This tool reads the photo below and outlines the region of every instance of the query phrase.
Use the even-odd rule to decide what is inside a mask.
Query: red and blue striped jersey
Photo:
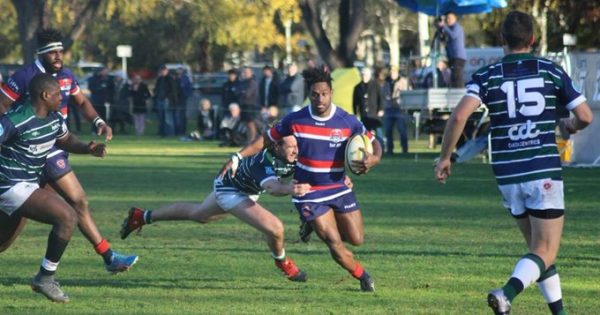
[[[9,77],[7,81],[0,86],[0,91],[10,99],[16,103],[12,106],[21,106],[29,96],[29,84],[35,75],[46,72],[40,61],[36,60],[35,62],[22,68]],[[56,73],[52,74],[59,83],[62,96],[62,101],[59,110],[65,119],[68,115],[68,106],[69,96],[80,93],[79,85],[73,73],[68,69],[63,67],[61,70]]]
[[[358,134],[365,134],[373,141],[372,135],[355,116],[351,115],[342,109],[332,104],[331,112],[329,117],[319,117],[312,114],[310,105],[298,111],[288,114],[276,125],[266,132],[271,140],[277,141],[286,136],[293,135],[297,138],[298,146],[298,158],[294,178],[300,183],[308,183],[313,187],[311,192],[302,197],[296,198],[298,202],[324,201],[351,191],[344,183],[345,169],[345,150],[349,137]]]

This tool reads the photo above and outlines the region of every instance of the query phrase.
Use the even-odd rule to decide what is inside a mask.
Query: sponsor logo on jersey
[[[268,175],[274,175],[276,174],[274,169],[272,168],[274,167],[265,167],[265,173]]]
[[[64,78],[58,80],[60,87],[61,91],[68,91],[71,89],[72,81],[70,78]]]
[[[543,184],[543,188],[546,190],[550,190],[552,187],[552,183],[550,182],[546,182]]]
[[[536,124],[530,121],[532,120],[527,120],[527,122],[523,124],[517,125],[512,126],[508,131],[508,135],[511,141],[516,141],[536,138],[539,135],[540,131],[536,129]]]
[[[55,143],[55,140],[53,140],[48,142],[40,144],[33,144],[29,146],[29,152],[34,153],[34,154],[46,152],[52,148]]]
[[[343,137],[343,133],[341,129],[333,129],[331,130],[330,139],[333,143],[329,143],[329,147],[332,148],[336,148],[341,146],[342,145]]]
[[[2,136],[4,132],[4,129],[2,125],[0,125],[0,136]]]

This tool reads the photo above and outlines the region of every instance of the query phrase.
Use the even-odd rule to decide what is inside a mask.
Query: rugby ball
[[[366,135],[358,134],[353,136],[348,140],[345,151],[345,164],[348,170],[353,173],[358,175],[363,174],[352,168],[351,161],[359,161],[363,160],[365,155],[361,149],[364,149],[366,152],[373,153],[373,147],[371,141]]]

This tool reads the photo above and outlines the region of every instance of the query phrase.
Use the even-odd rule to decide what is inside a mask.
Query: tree
[[[412,13],[406,9],[399,6],[395,0],[376,0],[371,2],[367,9],[367,21],[369,26],[375,33],[381,35],[389,48],[391,66],[400,66],[401,35],[401,30],[409,30],[416,34],[417,25],[416,14]]]
[[[328,1],[306,0],[301,0],[299,5],[301,9],[304,22],[315,42],[320,55],[327,65],[332,68],[343,67],[352,67],[354,62],[356,45],[365,23],[365,4],[364,0],[341,0],[338,9],[339,21],[338,19],[339,31],[339,38],[337,48],[335,49],[324,27],[324,22],[320,10],[320,5]]]
[[[21,46],[22,56],[25,63],[29,63],[33,61],[37,44],[35,36],[38,31],[49,26],[48,19],[53,10],[61,10],[66,6],[68,1],[54,0],[50,0],[51,6],[48,5],[48,0],[33,0],[27,1],[15,0],[11,0],[17,14],[18,30]],[[66,50],[68,50],[76,39],[81,36],[87,26],[92,20],[102,1],[100,0],[88,0],[75,15],[76,17],[66,33],[64,44]],[[71,7],[80,6],[75,3],[70,3]]]

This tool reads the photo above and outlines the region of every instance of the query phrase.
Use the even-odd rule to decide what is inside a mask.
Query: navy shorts
[[[361,209],[355,195],[351,190],[350,192],[335,198],[329,200],[317,202],[295,202],[294,204],[302,220],[307,222],[314,221],[318,217],[326,213],[331,208],[337,213],[348,213]]]
[[[51,153],[52,157],[48,157],[42,173],[41,180],[42,184],[55,181],[59,179],[72,170],[68,160],[68,154],[62,150],[60,151],[56,151]]]

